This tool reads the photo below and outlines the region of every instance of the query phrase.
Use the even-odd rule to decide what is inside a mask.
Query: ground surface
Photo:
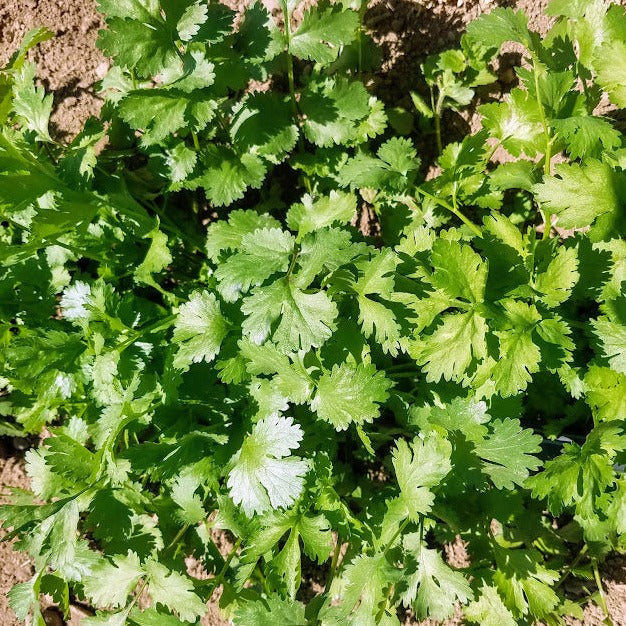
[[[100,101],[91,88],[92,84],[104,76],[109,66],[108,62],[95,47],[98,29],[102,27],[102,21],[96,10],[96,0],[0,0],[0,66],[6,62],[26,31],[35,26],[47,26],[56,34],[55,38],[41,45],[33,54],[43,85],[55,91],[55,111],[52,119],[58,136],[71,136],[78,131],[87,117],[99,111]],[[426,54],[439,51],[457,44],[466,24],[480,14],[501,5],[524,9],[534,29],[545,32],[550,21],[541,15],[548,0],[399,0],[374,0],[365,20],[383,50],[384,72],[379,78],[378,91],[384,99],[393,99],[393,104],[411,107],[406,94],[417,84],[420,63]],[[0,548],[0,625],[15,626],[19,624],[9,608],[6,594],[13,584],[28,579],[32,572],[32,566],[26,557],[13,551],[11,544],[1,543]],[[615,626],[626,626],[626,560],[614,559],[607,563],[603,572],[608,604]],[[23,469],[22,453],[10,442],[0,439],[0,488],[11,486],[28,487],[28,482]],[[584,625],[599,626],[603,623],[602,612],[596,607],[590,606],[585,609]],[[220,618],[217,607],[212,605],[203,626],[220,626],[227,623]],[[60,617],[51,610],[45,618],[51,626],[64,625]],[[507,89],[506,56],[500,67],[501,84],[503,91]],[[78,626],[84,613],[76,606],[70,625]],[[246,0],[229,0],[233,7],[247,4]],[[462,623],[460,619],[446,621],[449,626]]]

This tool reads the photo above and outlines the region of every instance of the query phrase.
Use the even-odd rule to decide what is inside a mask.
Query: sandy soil
[[[79,130],[87,117],[98,113],[101,102],[91,89],[93,83],[103,77],[108,68],[108,62],[94,46],[102,21],[96,10],[96,0],[0,0],[0,66],[6,62],[26,31],[35,26],[46,26],[56,33],[56,38],[43,44],[31,54],[39,67],[39,74],[44,85],[55,92],[55,108],[52,120],[58,135],[71,137]],[[374,0],[365,20],[383,51],[385,63],[378,87],[379,93],[393,99],[393,104],[411,107],[406,94],[417,84],[419,66],[425,55],[453,46],[459,39],[466,24],[480,14],[499,6],[508,6],[525,9],[533,28],[543,32],[549,27],[549,20],[541,15],[549,0],[379,0]],[[14,583],[26,580],[32,573],[32,566],[26,557],[13,551],[10,544],[2,543],[0,547],[0,625],[5,626],[19,626],[7,604],[6,593]],[[609,608],[615,626],[626,626],[626,560],[615,558],[606,564],[603,574]],[[0,488],[11,486],[27,487],[21,453],[13,448],[9,442],[0,439]],[[590,605],[585,611],[584,625],[599,626],[603,623],[602,611]],[[221,626],[228,623],[220,617],[216,604],[211,604],[209,613],[203,622],[204,626]],[[507,90],[506,70],[516,59],[512,49],[500,64],[502,91]],[[78,626],[84,613],[77,606],[73,612],[71,626]],[[48,624],[64,624],[59,616],[52,611],[47,616]],[[449,626],[461,623],[461,618],[446,621]],[[245,5],[247,0],[232,0],[233,5]],[[454,561],[458,546],[448,551]],[[570,621],[573,626],[580,622]]]

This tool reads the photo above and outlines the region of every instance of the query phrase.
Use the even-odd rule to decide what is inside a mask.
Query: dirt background
[[[96,0],[0,0],[0,67],[6,62],[27,31],[34,26],[47,26],[56,34],[55,38],[40,45],[30,56],[38,65],[42,84],[55,93],[55,105],[52,121],[57,136],[69,138],[78,132],[87,117],[98,113],[102,102],[93,91],[92,85],[106,74],[109,64],[95,46],[98,30],[104,25],[96,7]],[[366,17],[367,24],[381,48],[384,61],[383,72],[378,77],[377,91],[387,100],[393,98],[393,104],[410,107],[407,94],[418,82],[420,64],[426,55],[455,45],[469,21],[499,5],[523,9],[529,17],[531,27],[541,32],[549,29],[550,21],[542,15],[549,0],[374,0]],[[19,624],[8,605],[6,594],[13,584],[26,580],[32,575],[32,566],[26,555],[12,551],[11,543],[1,543],[0,548],[0,625],[15,626]],[[615,558],[604,565],[603,576],[609,609],[615,626],[626,626],[626,560]],[[24,472],[22,445],[0,437],[0,490],[9,486],[28,487],[28,480]],[[500,62],[498,69],[502,93],[509,89],[511,80],[509,68],[516,60],[513,48]],[[584,625],[597,626],[603,625],[603,614],[597,607],[590,605],[585,608]],[[212,603],[203,626],[219,626],[229,623],[220,618],[217,607]],[[74,607],[69,625],[78,626],[85,613],[80,607]],[[64,621],[51,609],[46,616],[47,624],[62,626]],[[245,0],[230,0],[229,5],[241,7],[249,3]],[[459,617],[445,622],[449,626],[463,623]],[[454,562],[458,546],[447,551]],[[407,617],[407,623],[416,623]],[[268,6],[276,4],[268,0]]]

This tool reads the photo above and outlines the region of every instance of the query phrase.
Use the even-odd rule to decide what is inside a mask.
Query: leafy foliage
[[[619,125],[596,111],[604,93],[617,108],[625,105],[624,48],[626,12],[605,2],[552,0],[553,29],[542,40],[521,12],[499,8],[471,23],[459,46],[426,59],[413,97],[420,131],[397,134],[398,116],[368,89],[373,46],[364,26],[365,3],[312,5],[297,21],[292,2],[281,1],[282,20],[254,2],[239,16],[221,3],[199,0],[100,0],[107,26],[98,43],[114,64],[101,84],[104,111],[67,145],[54,140],[48,124],[53,99],[38,85],[26,51],[50,35],[44,29],[31,32],[0,74],[0,338],[0,434],[48,433],[42,444],[25,455],[31,491],[14,491],[0,510],[3,525],[35,562],[36,575],[9,593],[17,617],[43,625],[38,596],[48,594],[66,611],[71,594],[98,610],[85,624],[132,625],[197,623],[217,587],[223,586],[222,607],[235,624],[399,624],[403,609],[423,618],[445,619],[460,605],[467,620],[478,624],[559,623],[563,615],[580,613],[559,581],[591,571],[610,551],[626,551],[626,293],[626,141]],[[524,47],[526,60],[516,71],[519,82],[503,100],[479,105],[483,129],[451,143],[443,121],[476,100],[479,88],[496,80],[491,63],[508,40]],[[466,544],[470,563],[459,569],[448,566],[439,547],[457,536]],[[315,563],[327,577],[314,599],[300,590],[307,567]],[[356,228],[365,211],[374,213],[379,229],[373,234]],[[233,542],[228,554],[218,550],[217,529]],[[191,575],[190,556],[209,577]],[[144,592],[150,606],[140,610],[136,601]]]

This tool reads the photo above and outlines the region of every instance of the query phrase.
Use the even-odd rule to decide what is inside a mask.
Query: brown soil
[[[32,564],[25,554],[16,552],[12,549],[12,543],[1,542],[0,547],[0,623],[4,626],[18,626],[19,624],[9,607],[6,594],[14,584],[28,580],[33,574]],[[24,468],[22,456],[11,446],[6,445],[4,441],[0,440],[0,492],[5,491],[9,487],[15,487],[28,488],[29,484]]]
[[[87,117],[98,113],[102,103],[91,88],[94,82],[102,78],[108,69],[108,62],[95,47],[97,32],[103,22],[96,9],[96,0],[0,0],[0,67],[5,63],[27,30],[36,26],[48,26],[57,36],[31,53],[32,59],[37,62],[42,84],[55,92],[55,108],[52,120],[58,135],[72,136],[79,130]],[[549,0],[378,0],[374,0],[365,20],[381,47],[385,61],[383,74],[378,79],[378,92],[394,99],[392,104],[410,107],[407,93],[418,83],[419,67],[425,55],[453,46],[458,42],[466,24],[480,14],[501,5],[524,9],[533,28],[545,33],[550,23],[542,14]],[[5,626],[19,626],[8,605],[6,594],[13,584],[26,580],[32,575],[32,565],[24,555],[13,552],[11,543],[0,543],[0,625]],[[603,571],[607,601],[615,626],[626,626],[626,559],[616,558],[608,562]],[[22,455],[0,439],[0,490],[10,486],[28,487],[28,482],[24,472]],[[509,67],[516,61],[516,51],[513,47],[504,57],[499,69],[502,92],[508,88]],[[597,607],[590,605],[585,609],[584,625],[595,626],[603,623],[603,614]],[[206,626],[221,626],[229,623],[220,617],[216,603],[211,603],[209,613],[202,623]],[[463,553],[461,545],[448,548],[447,555],[454,563]],[[79,607],[74,607],[70,624],[79,625],[85,612]],[[237,7],[247,4],[246,0],[230,0],[231,5]],[[462,623],[460,616],[445,622],[450,626]],[[49,624],[61,622],[50,612]],[[569,620],[567,624],[577,625],[582,622]]]
[[[109,66],[107,61],[95,46],[97,32],[104,24],[96,9],[96,0],[0,0],[0,67],[6,63],[11,54],[19,45],[24,34],[33,27],[47,26],[56,36],[52,39],[43,43],[30,56],[37,64],[43,86],[55,92],[55,110],[51,120],[58,135],[75,135],[80,129],[85,119],[91,115],[97,115],[100,109],[100,101],[91,88],[94,82],[105,76]]]

